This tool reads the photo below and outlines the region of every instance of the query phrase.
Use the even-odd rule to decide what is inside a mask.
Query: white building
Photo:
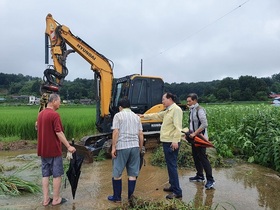
[[[38,98],[34,96],[29,96],[29,101],[28,105],[39,105],[40,103],[40,98]]]

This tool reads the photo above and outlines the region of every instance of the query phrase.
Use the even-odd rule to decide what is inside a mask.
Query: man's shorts
[[[126,167],[127,171],[127,175],[130,176],[137,177],[139,173],[140,161],[140,154],[139,147],[135,147],[133,148],[118,150],[117,151],[117,156],[114,160],[113,158],[113,177],[114,177],[118,178],[122,176],[122,173],[125,167]]]
[[[60,157],[46,158],[41,157],[42,165],[42,176],[44,177],[48,177],[53,176],[53,178],[59,177],[63,175],[64,173],[63,167],[63,163],[62,156],[58,156]]]

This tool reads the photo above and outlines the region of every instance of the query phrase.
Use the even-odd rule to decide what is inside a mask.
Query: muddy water
[[[277,172],[260,166],[249,164],[240,164],[230,168],[214,169],[213,172],[216,182],[216,190],[205,190],[202,183],[192,183],[188,181],[189,176],[193,176],[195,172],[190,170],[180,170],[180,183],[183,190],[183,202],[194,202],[195,206],[207,205],[217,209],[240,209],[244,210],[248,209],[279,209],[280,203],[279,194],[280,184],[280,179]],[[30,195],[30,194],[18,197],[4,196],[0,196],[0,209],[4,209],[8,210],[15,209],[51,209],[66,210],[70,209],[74,210],[103,209],[107,209],[111,207],[115,207],[119,205],[107,201],[107,196],[112,194],[111,179],[111,160],[101,161],[90,164],[83,164],[82,169],[82,173],[80,178],[75,200],[72,199],[70,187],[68,182],[66,188],[62,187],[62,196],[70,200],[67,203],[60,206],[54,206],[42,207],[41,203],[42,199],[42,194]],[[166,193],[162,191],[163,187],[167,186],[168,180],[166,169],[151,166],[148,161],[149,153],[145,155],[147,164],[142,169],[138,178],[135,192],[135,196],[145,199],[161,200],[165,201],[165,197]],[[19,165],[24,165],[28,162],[32,161],[32,166],[27,170],[18,174],[24,178],[40,183],[40,161],[36,156],[33,151],[29,151],[27,155],[18,156],[19,153],[0,152],[0,163],[6,166]],[[123,192],[122,196],[124,201],[127,201],[127,181],[124,175],[123,184]]]

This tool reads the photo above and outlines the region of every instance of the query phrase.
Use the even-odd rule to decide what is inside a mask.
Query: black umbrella
[[[139,172],[144,164],[145,167],[146,163],[144,158],[145,152],[145,148],[141,150],[143,151],[140,152],[140,161]]]
[[[145,147],[146,141],[146,139],[144,139],[142,148],[140,152],[140,161],[139,172],[144,164],[145,167],[146,164],[146,160],[145,162],[144,156],[146,151]]]
[[[81,168],[84,158],[83,156],[77,154],[77,152],[76,152],[72,154],[72,158],[73,157],[70,161],[69,168],[67,172],[66,173],[67,176],[70,184],[71,186],[72,194],[74,200],[75,198],[76,190],[78,185],[78,181],[81,173]]]

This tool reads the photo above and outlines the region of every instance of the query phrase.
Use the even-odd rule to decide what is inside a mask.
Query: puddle
[[[196,207],[203,205],[212,206],[213,209],[240,209],[244,210],[248,209],[278,209],[280,205],[279,193],[280,185],[280,178],[277,172],[267,168],[252,164],[242,164],[229,168],[213,169],[213,173],[216,183],[215,190],[205,190],[203,183],[195,183],[189,182],[188,177],[194,175],[196,171],[188,170],[179,170],[180,180],[180,184],[183,191],[183,201],[187,203],[192,201]],[[28,194],[20,197],[0,196],[0,210],[4,209],[9,210],[16,209],[52,209],[67,210],[71,209],[75,210],[102,209],[119,206],[117,204],[107,201],[107,196],[112,194],[111,175],[112,168],[111,160],[106,160],[101,162],[96,162],[89,164],[83,164],[75,200],[73,200],[69,183],[67,182],[66,188],[62,187],[62,196],[70,200],[65,204],[54,207],[50,206],[46,207],[41,206],[42,197],[42,193],[34,195]],[[152,166],[149,163],[148,158],[151,154],[147,153],[145,157],[147,166],[143,166],[137,181],[135,196],[145,199],[152,200],[165,200],[166,193],[161,189],[168,184],[168,178],[166,169]],[[27,156],[18,156],[25,151],[19,152],[1,152],[0,157],[0,164],[7,165],[19,165],[29,161],[32,156],[34,162],[40,163],[39,158],[31,155],[36,151],[29,151]],[[40,165],[24,172],[23,177],[27,177],[39,183],[41,182]],[[127,201],[127,178],[126,171],[123,175],[123,184],[122,195],[123,201]]]

